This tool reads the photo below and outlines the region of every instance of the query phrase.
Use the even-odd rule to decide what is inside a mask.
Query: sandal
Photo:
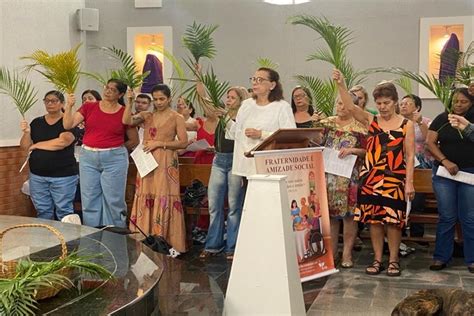
[[[350,260],[345,260],[347,261],[343,261],[341,264],[341,267],[344,268],[353,268],[353,262]]]
[[[381,262],[378,260],[374,260],[372,264],[367,267],[365,271],[367,275],[377,275],[379,274],[385,269]]]
[[[389,262],[388,268],[386,274],[391,277],[400,276],[401,274],[400,266],[399,262],[395,262],[397,261],[393,262]]]
[[[205,250],[204,250],[200,253],[199,258],[200,259],[206,259],[210,257],[214,257],[214,256],[218,255],[218,253],[212,252]]]

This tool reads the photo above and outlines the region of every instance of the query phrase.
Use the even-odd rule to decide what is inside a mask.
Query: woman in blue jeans
[[[468,184],[443,177],[437,175],[438,169],[444,167],[453,177],[460,171],[471,173],[474,177],[474,142],[463,134],[454,122],[454,127],[450,124],[448,112],[443,112],[436,117],[429,127],[426,142],[429,150],[436,160],[433,169],[433,186],[437,200],[439,217],[437,228],[435,249],[430,269],[435,271],[444,269],[452,258],[454,241],[455,225],[458,220],[461,224],[464,240],[464,256],[469,272],[474,273],[474,203],[471,202],[474,195],[474,185]],[[467,88],[455,89],[452,104],[452,113],[463,117],[470,122],[474,122],[474,96],[470,95]]]
[[[208,188],[208,202],[209,206],[210,222],[204,250],[199,257],[203,259],[225,251],[227,260],[232,260],[235,248],[242,210],[244,193],[243,186],[243,180],[241,176],[232,174],[232,169],[234,141],[225,139],[225,127],[219,124],[215,132],[215,156],[213,160],[210,178]],[[247,90],[242,87],[232,87],[227,91],[227,95],[225,103],[227,109],[227,113],[230,119],[234,120],[242,101],[248,98]],[[226,241],[224,239],[224,207],[226,194],[228,198],[227,235]]]
[[[22,149],[30,151],[29,164],[30,169],[29,184],[31,198],[37,212],[37,217],[51,220],[55,217],[60,220],[67,215],[74,214],[73,205],[78,179],[78,170],[74,154],[74,145],[77,135],[71,131],[63,128],[63,109],[65,98],[61,92],[55,90],[47,92],[43,100],[47,114],[36,118],[29,124],[25,121],[20,122],[23,133],[20,143]]]
[[[77,112],[73,113],[72,108],[75,102],[74,95],[68,95],[68,103],[65,110],[63,124],[66,129],[74,127],[84,121],[86,127],[80,157],[80,184],[83,221],[85,225],[95,227],[109,225],[125,227],[126,223],[127,207],[125,200],[125,192],[129,160],[127,148],[133,147],[138,144],[138,135],[135,127],[130,127],[122,123],[122,118],[124,110],[124,104],[123,97],[127,90],[127,85],[116,79],[110,79],[105,86],[101,101],[84,103]],[[125,135],[129,137],[125,142]]]

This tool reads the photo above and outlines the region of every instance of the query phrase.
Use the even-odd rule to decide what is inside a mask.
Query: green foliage
[[[398,86],[404,90],[406,94],[413,94],[413,89],[411,84],[411,80],[409,78],[405,77],[401,76],[403,77],[400,77],[394,81]]]
[[[77,57],[77,53],[81,44],[68,51],[59,53],[54,55],[51,55],[46,52],[41,50],[35,51],[32,55],[23,57],[21,59],[31,60],[33,63],[27,66],[27,69],[34,69],[40,73],[60,91],[68,93],[74,93],[78,83],[80,75],[80,62]]]
[[[229,82],[225,81],[221,83],[214,72],[212,66],[209,71],[205,73],[200,76],[200,80],[201,80],[206,89],[207,94],[211,103],[216,107],[224,107],[221,100],[225,95],[230,87]]]
[[[347,57],[347,49],[353,41],[352,35],[352,31],[345,27],[333,24],[325,17],[320,18],[309,15],[295,15],[297,16],[290,17],[288,21],[293,25],[303,25],[308,27],[317,32],[326,43],[328,48],[317,48],[316,52],[310,55],[307,59],[307,61],[316,60],[324,61],[329,63],[341,71],[345,79],[346,86],[349,87],[362,83],[365,79],[369,71],[356,71]]]
[[[310,90],[312,95],[313,105],[316,111],[324,113],[327,116],[332,116],[334,112],[334,107],[336,95],[336,86],[333,81],[329,80],[322,80],[316,77],[300,75],[296,75],[295,77],[300,85],[305,87]]]
[[[385,68],[377,70],[380,72],[386,72],[394,74],[405,77],[418,83],[422,85],[426,88],[432,93],[441,101],[448,112],[451,112],[451,103],[453,95],[452,86],[453,88],[454,78],[449,78],[443,83],[439,81],[436,77],[432,75],[430,76],[425,73],[421,74],[422,75],[397,67],[393,67],[391,68]]]
[[[198,24],[194,21],[192,25],[188,25],[182,38],[182,42],[184,46],[188,49],[194,58],[195,63],[199,63],[199,58],[206,57],[211,59],[215,56],[217,52],[215,48],[214,42],[212,38],[212,34],[218,27],[218,25],[204,25]]]
[[[112,278],[112,274],[102,266],[89,261],[98,256],[80,256],[77,252],[73,252],[63,259],[59,258],[48,262],[36,262],[29,260],[20,260],[17,265],[16,276],[11,279],[0,279],[0,315],[34,315],[37,308],[37,302],[35,298],[38,288],[42,287],[61,288],[67,288],[73,286],[72,280],[58,272],[64,268],[76,269],[81,273],[107,280]]]
[[[101,47],[100,49],[107,55],[111,57],[117,61],[121,64],[121,68],[111,71],[108,78],[117,79],[123,81],[129,88],[134,89],[142,85],[143,81],[149,74],[149,71],[142,74],[137,70],[136,64],[132,56],[126,52],[114,46],[111,47]],[[96,74],[88,74],[88,75],[102,83],[107,82],[107,79],[100,75]]]
[[[19,111],[23,117],[28,110],[37,102],[37,92],[30,82],[25,78],[20,77],[18,73],[15,72],[11,73],[8,69],[1,67],[0,70],[0,94],[5,94],[12,98],[13,101]]]
[[[470,82],[474,81],[474,41],[472,41],[468,47],[465,52],[460,53],[456,71],[456,81],[465,85],[469,85]]]
[[[263,57],[258,57],[256,61],[259,68],[261,67],[277,70],[279,66],[279,64],[273,61],[269,58]]]

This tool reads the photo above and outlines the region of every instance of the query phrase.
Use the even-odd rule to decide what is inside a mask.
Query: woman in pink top
[[[122,122],[124,107],[123,97],[127,90],[127,85],[119,80],[110,79],[104,89],[102,101],[84,103],[76,113],[71,112],[75,102],[74,94],[69,96],[69,101],[65,109],[63,124],[66,129],[73,128],[83,121],[86,126],[80,158],[80,183],[83,220],[85,225],[96,227],[98,226],[111,225],[125,227],[125,221],[127,213],[127,207],[125,201],[125,190],[129,159],[126,146],[132,147],[137,144],[136,129],[130,128]],[[124,134],[129,136],[126,145]]]

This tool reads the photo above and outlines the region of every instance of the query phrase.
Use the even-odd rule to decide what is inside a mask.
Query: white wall
[[[74,16],[76,9],[85,7],[84,0],[1,0],[0,5],[0,65],[13,69],[20,69],[27,63],[18,59],[22,56],[28,55],[41,48],[49,53],[54,53],[67,50],[85,40],[85,35],[76,30],[76,26]],[[0,117],[0,146],[7,146],[18,145],[18,141],[21,134],[19,127],[21,117],[15,106],[7,96],[1,96],[0,101],[1,112]],[[35,73],[31,73],[29,77],[38,91],[38,101],[34,107],[27,112],[26,117],[28,121],[45,113],[42,101],[44,93],[55,88],[41,77]],[[80,58],[85,60],[84,52],[86,48],[82,48],[79,54]]]
[[[131,0],[86,0],[86,7],[98,8],[100,12],[100,31],[86,34],[89,45],[116,46],[126,50],[126,27],[155,26],[165,26],[169,25],[173,27],[173,47],[175,56],[184,56],[181,39],[185,26],[194,22],[220,25],[214,37],[217,46],[218,54],[212,64],[221,80],[229,80],[231,84],[248,85],[248,79],[256,68],[255,61],[258,56],[268,57],[280,64],[279,71],[282,77],[287,99],[295,83],[291,77],[295,74],[306,74],[324,76],[329,76],[330,68],[320,62],[305,62],[306,57],[320,45],[315,32],[301,26],[286,25],[287,18],[292,15],[305,13],[317,16],[325,16],[333,22],[346,26],[354,31],[355,42],[350,48],[349,52],[351,60],[356,67],[361,69],[380,66],[400,66],[413,71],[418,71],[419,32],[419,17],[428,17],[474,15],[474,0],[313,0],[309,3],[293,6],[277,6],[264,3],[260,0],[163,0],[163,8],[135,9]],[[435,100],[425,100],[423,114],[432,117],[442,110],[442,106]],[[87,53],[87,65],[89,69],[101,69],[103,60],[93,52]],[[370,91],[375,84],[383,79],[391,79],[391,75],[383,74],[371,75],[366,84]]]

